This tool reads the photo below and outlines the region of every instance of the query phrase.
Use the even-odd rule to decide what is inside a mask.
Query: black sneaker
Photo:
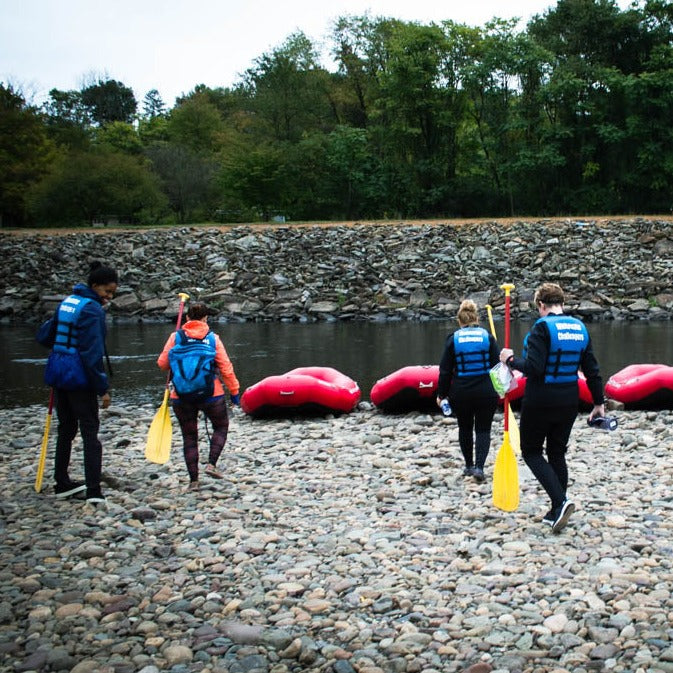
[[[462,476],[466,477],[475,475],[474,474],[475,467],[465,467],[462,473]]]
[[[570,517],[575,510],[575,505],[570,501],[567,498],[556,511],[556,516],[552,526],[552,533],[559,533],[566,525]]]
[[[76,481],[72,481],[66,484],[56,484],[55,489],[55,497],[61,499],[67,499],[71,498],[82,499],[84,498],[84,492],[86,489],[84,482]]]
[[[543,516],[542,522],[550,526],[550,527],[553,526],[555,520],[554,511],[555,510],[551,509]]]
[[[474,478],[477,482],[481,483],[485,481],[485,475],[483,469],[474,467],[472,473]]]

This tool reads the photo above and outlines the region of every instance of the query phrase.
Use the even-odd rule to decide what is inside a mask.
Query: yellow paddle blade
[[[168,403],[169,393],[168,388],[165,391],[163,401],[161,406],[155,415],[148,432],[145,456],[148,461],[159,464],[163,464],[167,462],[170,456],[172,436],[172,427],[169,407]]]
[[[494,506],[504,511],[514,511],[518,508],[519,502],[519,488],[518,467],[516,459],[510,443],[509,433],[505,432],[502,444],[496,457],[493,475],[493,502]]]
[[[51,421],[52,416],[50,412],[47,416],[42,442],[34,488],[37,493],[41,492],[44,470],[45,466],[48,443]]]
[[[521,456],[520,445],[520,437],[519,428],[516,419],[512,410],[511,405],[508,405],[508,427],[510,442],[513,451],[516,456]]]

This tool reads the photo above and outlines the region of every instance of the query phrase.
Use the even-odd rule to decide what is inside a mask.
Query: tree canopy
[[[328,47],[336,64],[333,72],[321,65],[318,46],[299,31],[255,59],[233,88],[212,88],[199,84],[168,110],[156,88],[146,93],[139,110],[133,91],[119,81],[101,78],[77,91],[52,91],[42,108],[31,107],[10,86],[0,85],[0,211],[5,224],[33,225],[114,217],[134,221],[257,221],[280,215],[292,220],[412,217],[523,216],[670,211],[673,200],[673,5],[665,0],[643,0],[622,11],[613,0],[561,0],[518,30],[516,20],[494,19],[481,28],[447,21],[427,25],[368,15],[335,19]]]

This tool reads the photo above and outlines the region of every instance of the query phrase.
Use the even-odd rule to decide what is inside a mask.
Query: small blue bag
[[[45,371],[44,380],[47,385],[64,390],[78,390],[90,388],[90,384],[78,352],[64,352],[52,351],[47,361],[47,365]]]

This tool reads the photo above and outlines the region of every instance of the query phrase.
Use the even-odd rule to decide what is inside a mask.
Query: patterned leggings
[[[179,422],[183,438],[183,450],[185,461],[191,481],[198,481],[198,461],[199,457],[198,446],[198,412],[202,409],[214,428],[210,439],[210,447],[208,461],[211,465],[216,465],[223,449],[228,435],[229,419],[226,404],[226,397],[223,395],[206,402],[195,404],[182,401],[174,402],[173,407],[174,412]]]

